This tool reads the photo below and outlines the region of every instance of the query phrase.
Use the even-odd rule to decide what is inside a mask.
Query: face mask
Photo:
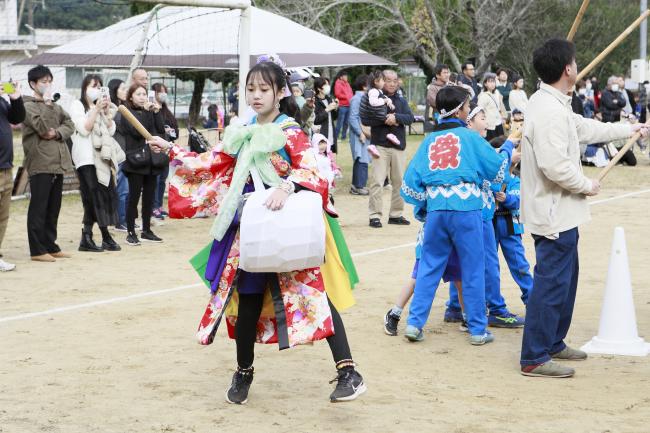
[[[614,92],[618,92],[619,90],[619,86],[618,84],[614,84],[613,86],[612,84],[611,90]]]
[[[48,84],[40,84],[38,85],[37,86],[37,91],[38,91],[40,95],[45,95],[50,89],[50,85]]]
[[[158,95],[158,99],[160,102],[161,103],[165,103],[167,100],[167,93],[159,93]]]
[[[99,98],[100,94],[100,89],[92,87],[91,87],[86,90],[86,95],[89,100],[93,102],[94,102]]]
[[[586,89],[584,88],[580,88],[578,91],[579,95],[586,95]]]
[[[323,89],[324,94],[329,94],[331,90],[331,89],[330,85],[327,85],[327,84],[323,87],[322,91]]]
[[[586,89],[591,89],[592,87],[592,83],[589,81],[587,81],[586,84]]]

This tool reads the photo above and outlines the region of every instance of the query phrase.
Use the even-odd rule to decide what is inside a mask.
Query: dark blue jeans
[[[338,115],[336,124],[335,128],[335,132],[334,136],[338,139],[340,131],[341,133],[341,138],[345,139],[347,134],[348,128],[349,112],[350,106],[344,107],[342,106],[338,108]]]
[[[361,162],[359,158],[356,158],[353,164],[352,185],[357,188],[365,188],[367,184],[368,176],[368,164]]]
[[[161,174],[157,176],[157,181],[154,199],[153,207],[154,211],[163,207],[164,198],[164,194],[166,187],[166,183],[169,173],[169,166],[167,165]]]
[[[526,318],[523,336],[521,356],[520,362],[522,366],[542,364],[550,360],[552,354],[559,352],[566,347],[564,340],[570,327],[577,289],[579,269],[578,250],[578,242],[579,236],[578,229],[576,228],[560,233],[558,240],[552,240],[542,236],[533,235],[536,253],[536,265],[534,269],[533,289],[528,300]]]
[[[128,180],[126,176],[122,170],[122,165],[120,165],[117,175],[117,188],[116,186],[118,197],[118,214],[119,224],[126,227],[126,207],[127,207],[129,191]]]

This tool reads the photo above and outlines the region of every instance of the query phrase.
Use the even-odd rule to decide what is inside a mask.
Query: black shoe
[[[87,232],[82,230],[82,237],[79,246],[78,250],[84,252],[104,252],[103,248],[96,245],[92,238],[92,232]]]
[[[335,389],[330,396],[331,403],[350,401],[355,399],[362,394],[366,392],[367,388],[361,375],[352,367],[344,367],[338,371],[338,376],[329,383],[338,382]]]
[[[120,251],[121,249],[120,245],[116,243],[114,239],[113,238],[109,236],[108,238],[103,239],[102,244],[102,248],[107,251]]]
[[[163,242],[163,239],[162,239],[157,236],[151,231],[146,231],[141,232],[141,239],[146,241],[159,243]]]
[[[115,231],[126,232],[128,231],[126,226],[121,224],[118,224],[114,226],[114,229]]]
[[[141,244],[137,236],[134,232],[129,232],[127,235],[126,240],[127,245],[136,246],[142,245]]]
[[[388,224],[405,225],[410,225],[410,222],[407,220],[402,216],[394,218],[389,218],[388,220]]]
[[[246,404],[248,396],[249,389],[252,383],[254,374],[254,368],[242,369],[238,367],[233,376],[231,385],[226,394],[226,402],[233,404]]]
[[[398,324],[400,320],[400,316],[395,315],[397,314],[392,313],[392,309],[386,313],[384,321],[384,329],[386,334],[392,336],[397,336],[398,332],[397,333]]]
[[[376,218],[371,218],[369,222],[369,226],[375,228],[381,228],[382,226],[380,219]]]

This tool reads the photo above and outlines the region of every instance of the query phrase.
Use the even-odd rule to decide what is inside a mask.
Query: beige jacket
[[[503,119],[507,115],[503,101],[503,98],[500,92],[495,90],[495,92],[491,93],[487,91],[482,91],[479,95],[477,101],[477,105],[483,108],[486,116],[487,126],[487,130],[494,130],[499,125],[503,123]]]
[[[571,97],[548,85],[541,84],[540,89],[531,96],[527,108],[521,147],[522,152],[521,165],[521,215],[528,231],[534,234],[545,236],[551,235],[572,229],[590,220],[590,210],[585,196],[592,188],[591,180],[584,175],[580,160],[580,144],[604,142],[631,136],[632,132],[630,125],[603,123],[573,113],[571,107]]]

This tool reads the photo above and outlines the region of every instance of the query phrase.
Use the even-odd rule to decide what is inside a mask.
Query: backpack
[[[194,128],[195,127],[188,127],[189,135],[189,143],[190,151],[200,154],[206,152],[209,148],[209,144],[205,137]]]

